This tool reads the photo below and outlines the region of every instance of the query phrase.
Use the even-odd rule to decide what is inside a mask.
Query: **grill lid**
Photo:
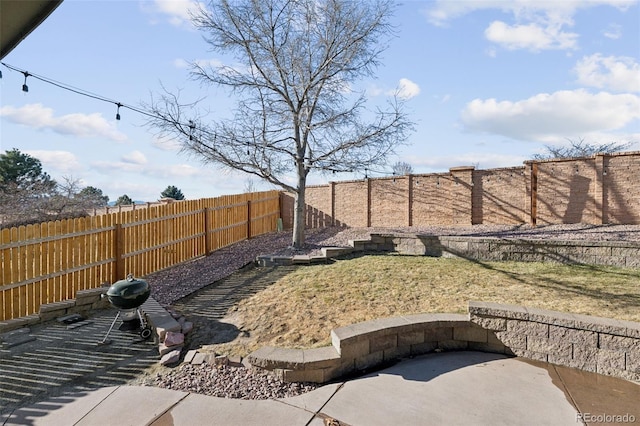
[[[150,285],[144,280],[135,278],[132,274],[128,274],[126,279],[118,281],[109,288],[106,294],[111,304],[121,309],[131,309],[136,308],[143,304],[148,298],[150,295]]]

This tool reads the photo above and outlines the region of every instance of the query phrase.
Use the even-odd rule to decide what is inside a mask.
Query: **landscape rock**
[[[192,331],[194,326],[193,323],[194,322],[186,321],[182,326],[182,333],[185,335]]]
[[[167,331],[164,340],[164,345],[168,347],[176,346],[185,344],[184,343],[184,335],[183,333]]]
[[[160,364],[165,366],[177,363],[179,360],[181,352],[180,350],[173,350],[173,351],[167,353],[167,354],[163,355],[160,361]]]

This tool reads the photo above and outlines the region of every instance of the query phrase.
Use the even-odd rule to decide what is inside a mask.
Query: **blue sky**
[[[481,169],[518,166],[548,145],[560,146],[581,138],[588,143],[633,142],[632,150],[640,150],[640,6],[638,1],[614,0],[499,1],[491,0],[403,1],[393,19],[398,28],[375,79],[361,81],[353,90],[365,90],[374,105],[400,88],[417,129],[389,162],[404,161],[412,165],[415,173],[443,172],[452,167],[473,165]],[[190,199],[244,192],[249,177],[204,165],[197,159],[180,153],[176,141],[158,139],[145,124],[145,117],[129,109],[120,109],[121,121],[115,121],[116,105],[77,95],[29,77],[29,93],[21,92],[24,76],[1,66],[0,95],[0,151],[17,148],[38,158],[54,179],[71,178],[100,189],[113,200],[124,193],[137,200],[154,201],[168,185],[175,185]],[[229,59],[209,50],[200,33],[187,20],[192,1],[91,1],[65,0],[52,15],[1,62],[136,108],[163,88],[181,91],[184,100],[205,97],[204,105],[216,116],[226,116],[234,102],[222,89],[202,87],[189,79],[187,62],[210,61],[229,63]],[[363,177],[364,171],[354,175],[310,175],[309,184]],[[253,179],[258,189],[270,188]]]

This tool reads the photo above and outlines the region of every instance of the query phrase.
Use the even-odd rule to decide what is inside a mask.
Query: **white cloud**
[[[637,0],[571,0],[551,1],[529,0],[486,0],[464,1],[437,0],[432,7],[427,8],[423,11],[429,22],[434,25],[443,26],[452,20],[478,10],[495,9],[511,14],[520,19],[526,19],[536,15],[543,14],[553,17],[564,17],[571,16],[579,9],[605,5],[624,10],[637,3]]]
[[[118,131],[114,125],[107,121],[100,113],[88,114],[76,113],[64,115],[56,117],[52,108],[45,107],[41,104],[38,103],[34,104],[27,104],[19,108],[11,106],[7,106],[0,108],[0,115],[9,121],[14,123],[23,125],[40,130],[50,130],[56,133],[64,135],[70,135],[80,137],[105,137],[113,141],[122,142],[127,139],[126,135]]]
[[[33,150],[24,151],[42,162],[44,170],[51,175],[71,175],[80,171],[84,168],[73,153],[67,151]]]
[[[366,92],[369,97],[375,97],[383,95],[390,96],[397,96],[401,99],[406,100],[410,99],[416,96],[420,93],[420,88],[418,84],[406,78],[401,78],[398,83],[395,89],[386,89],[373,84],[366,89]]]
[[[165,136],[156,136],[152,138],[151,145],[163,151],[180,151],[182,147],[181,143],[176,139],[172,139]]]
[[[536,23],[532,23],[524,25],[509,25],[500,21],[493,21],[485,31],[485,36],[488,40],[500,45],[509,50],[524,49],[535,51],[554,49],[576,49],[578,35],[574,33],[570,33],[561,31],[555,26],[542,26]]]
[[[419,85],[410,80],[405,78],[401,78],[398,84],[398,88],[394,92],[397,94],[398,98],[406,100],[410,99],[416,96],[420,93],[420,89]]]
[[[461,1],[439,0],[432,6],[423,11],[430,23],[439,26],[445,26],[453,19],[478,10],[496,9],[513,16],[513,22],[493,21],[485,31],[485,35],[488,40],[503,46],[508,49],[529,49],[535,51],[550,49],[576,49],[578,37],[575,33],[567,32],[565,28],[573,26],[573,17],[578,10],[598,6],[609,6],[624,10],[637,2],[636,0],[573,0],[551,1],[527,0],[489,0]],[[607,33],[615,37],[616,31]]]
[[[137,150],[135,150],[121,157],[121,161],[125,163],[137,165],[143,165],[147,163],[147,159],[145,155],[141,152]]]
[[[634,120],[640,119],[640,97],[632,94],[612,94],[605,92],[594,94],[582,89],[572,91],[560,91],[549,94],[539,94],[527,99],[515,102],[492,99],[476,99],[468,103],[462,112],[462,121],[468,131],[502,135],[513,139],[547,141],[551,138],[564,137],[574,138],[591,132],[606,131],[621,129]]]
[[[601,89],[607,89],[620,92],[640,92],[640,65],[634,58],[628,57],[618,57],[612,56],[604,57],[600,53],[584,57],[576,64],[574,71],[578,77],[578,83]]]
[[[142,8],[148,12],[158,13],[166,17],[171,24],[175,26],[181,26],[186,24],[190,24],[191,16],[191,12],[196,12],[202,3],[194,0],[154,0],[149,7],[145,3]]]
[[[622,35],[622,27],[618,24],[610,24],[608,28],[601,33],[607,38],[615,40],[620,38]]]

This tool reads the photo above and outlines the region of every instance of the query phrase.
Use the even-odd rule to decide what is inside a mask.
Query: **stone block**
[[[369,350],[371,353],[379,351],[383,351],[397,347],[397,334],[388,334],[390,335],[385,335],[374,337],[369,340]]]
[[[161,327],[157,327],[156,329],[156,333],[158,336],[160,342],[164,342],[167,331],[167,330]]]
[[[166,331],[165,337],[163,342],[165,346],[169,347],[183,345],[184,343],[184,334],[177,332],[168,331],[167,333]]]
[[[327,382],[338,378],[351,373],[355,370],[355,362],[352,358],[351,360],[343,361],[340,365],[335,367],[331,367],[323,369],[324,381]]]
[[[430,353],[434,351],[434,350],[438,348],[438,341],[432,341],[411,345],[410,350],[410,355],[414,356],[419,355]]]
[[[369,340],[362,340],[358,341],[353,341],[345,344],[344,345],[342,341],[338,351],[342,359],[352,359],[360,358],[369,354],[370,352]]]
[[[191,362],[192,365],[200,365],[206,362],[206,361],[208,354],[197,352],[199,353],[196,353]]]
[[[252,353],[247,357],[249,361],[252,365],[270,370],[278,369],[290,369],[294,370],[303,369],[304,359],[302,350],[271,347],[263,347]]]
[[[603,349],[601,349],[596,353],[597,371],[599,373],[607,374],[606,371],[617,370],[624,370],[625,368],[626,358],[625,353]]]
[[[449,351],[466,350],[468,346],[468,341],[448,340],[438,341],[438,348],[443,350],[445,351]]]
[[[285,369],[280,371],[275,372],[281,377],[283,381],[289,383],[298,382],[325,383],[324,371],[323,369],[307,370],[295,370]]]
[[[505,350],[505,345],[499,343],[495,343],[479,342],[469,341],[468,344],[467,349],[470,350],[483,352],[494,353],[498,353],[502,354]]]
[[[180,357],[180,350],[174,350],[170,352],[169,352],[162,356],[160,360],[160,364],[165,366],[174,364],[178,362]]]
[[[501,331],[505,331],[507,326],[507,319],[505,318],[488,317],[473,315],[471,315],[470,320],[471,322],[476,324],[483,328],[488,330]]]
[[[456,340],[472,342],[487,342],[487,330],[479,326],[472,324],[466,327],[453,327],[453,339]]]
[[[182,350],[183,346],[184,345],[176,345],[169,347],[164,344],[165,343],[159,343],[158,348],[160,356],[162,356],[172,351],[177,350]]]
[[[411,354],[411,350],[410,346],[406,345],[401,347],[396,347],[383,351],[383,357],[384,361],[396,360],[402,358],[407,357]]]
[[[521,334],[528,336],[533,336],[543,338],[547,338],[549,331],[549,325],[535,322],[523,321],[514,319],[510,319],[507,323],[507,331],[512,333]]]
[[[377,352],[371,353],[367,355],[355,358],[355,366],[356,370],[364,370],[375,366],[383,362],[384,358],[384,354],[382,350]]]
[[[625,361],[626,370],[635,373],[640,373],[640,353],[634,352],[632,353],[626,353],[626,363]]]
[[[424,342],[440,341],[453,340],[453,327],[438,327],[440,328],[426,329],[424,331]]]
[[[470,301],[468,302],[469,308],[469,313],[472,315],[476,315],[490,317],[501,317],[511,319],[517,319],[528,320],[528,309],[522,306],[489,302]]]
[[[189,350],[185,356],[183,362],[187,363],[191,363],[198,352],[197,350]]]
[[[217,366],[225,366],[229,364],[229,360],[228,356],[224,355],[218,355],[214,357],[213,362],[214,360],[213,364]]]
[[[562,342],[569,342],[574,343],[580,346],[597,348],[598,342],[598,336],[596,332],[583,330],[572,329],[554,325],[549,325],[549,338],[551,341]]]
[[[570,358],[572,353],[572,344],[568,342],[556,342],[546,338],[531,336],[527,336],[527,350],[543,353],[552,354],[558,356]]]
[[[640,339],[637,339],[629,337],[618,336],[601,333],[599,336],[599,347],[603,349],[625,352],[626,351],[635,351],[640,352]]]
[[[524,349],[516,348],[511,348],[505,347],[505,354],[509,355],[513,355],[534,360],[545,362],[548,362],[548,354],[544,353],[536,352]]]
[[[51,312],[56,312],[63,311],[67,309],[75,306],[75,300],[67,300],[65,301],[55,302],[41,305],[39,310],[40,314]]]
[[[48,310],[44,312],[41,311],[39,315],[41,321],[43,322],[52,320],[65,315],[67,314],[67,308],[60,308],[62,309],[54,310]]]
[[[521,334],[504,331],[505,332],[495,332],[495,338],[506,346],[512,349],[526,349],[527,345],[525,344],[527,339],[525,335]]]
[[[398,347],[410,346],[424,342],[424,330],[413,330],[399,333],[397,339],[397,343]]]
[[[563,357],[553,354],[549,354],[548,361],[552,363],[580,369],[586,371],[595,372],[597,364],[596,359],[597,349],[590,347],[583,347],[578,345],[574,345],[572,355],[571,357]]]
[[[340,356],[333,346],[309,349],[303,350],[304,369],[321,369],[338,366],[341,362],[341,358]]]

